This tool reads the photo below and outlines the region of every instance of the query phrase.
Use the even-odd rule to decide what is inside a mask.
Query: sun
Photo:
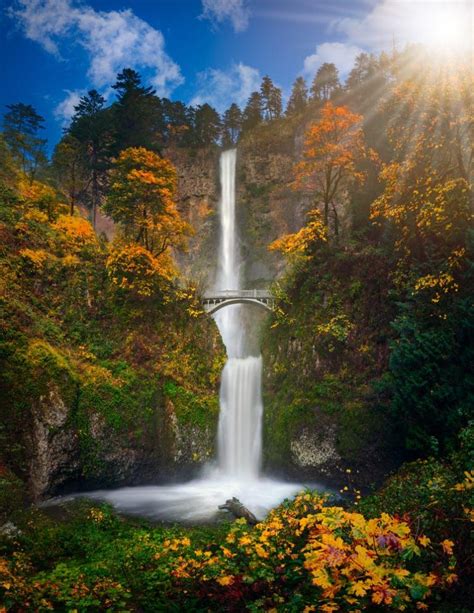
[[[460,29],[457,17],[448,13],[443,15],[435,14],[432,18],[428,20],[430,32],[427,38],[435,45],[447,49],[455,47],[461,42],[459,39]]]
[[[416,22],[412,25],[418,29],[418,39],[433,50],[441,52],[459,52],[472,50],[474,38],[473,22],[474,16],[474,6],[471,2],[452,0],[448,1],[430,0],[418,4],[419,10],[412,16]]]

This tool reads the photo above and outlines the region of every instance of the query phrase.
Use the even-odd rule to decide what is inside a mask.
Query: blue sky
[[[344,77],[360,50],[375,51],[412,41],[431,42],[434,30],[446,40],[449,25],[456,30],[456,39],[467,38],[472,46],[472,31],[469,27],[473,4],[468,0],[107,0],[6,0],[0,20],[1,33],[2,83],[0,102],[3,112],[6,104],[22,101],[33,105],[47,120],[47,135],[51,143],[57,141],[80,95],[93,86],[112,101],[114,76],[122,67],[131,66],[142,74],[146,83],[154,86],[159,94],[196,104],[208,101],[222,111],[234,100],[243,106],[251,91],[257,88],[263,75],[268,74],[287,94],[295,77],[302,73],[310,81],[321,62],[334,61]]]

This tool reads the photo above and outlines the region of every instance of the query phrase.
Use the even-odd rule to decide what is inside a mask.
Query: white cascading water
[[[121,512],[167,521],[199,522],[212,520],[216,515],[218,506],[234,495],[259,518],[263,518],[269,510],[279,504],[285,498],[293,495],[303,487],[299,484],[278,481],[260,476],[262,407],[261,388],[262,359],[248,354],[248,345],[242,316],[244,308],[255,308],[239,305],[231,305],[216,312],[215,319],[226,347],[228,359],[222,374],[218,434],[218,464],[205,467],[201,478],[183,483],[158,486],[141,486],[91,492],[79,495],[111,503]],[[241,284],[239,269],[241,264],[235,213],[235,184],[236,150],[222,152],[220,162],[220,179],[221,185],[220,218],[221,234],[218,273],[215,289],[239,289]]]
[[[242,479],[257,479],[260,467],[261,447],[261,423],[262,415],[261,384],[262,362],[261,357],[249,357],[243,358],[229,358],[223,371],[220,395],[220,410],[218,434],[218,448],[219,470],[225,475]]]
[[[246,355],[245,331],[241,319],[241,305],[233,305],[216,312],[215,319],[226,348],[228,359],[223,371],[220,394],[220,411],[218,433],[218,451],[219,469],[223,475],[245,479],[256,479],[259,474],[261,450],[261,427],[262,413],[261,384],[262,362],[261,357]],[[220,159],[221,198],[220,203],[220,240],[219,263],[216,290],[232,290],[241,289],[241,284],[239,271],[240,259],[238,235],[236,227],[235,202],[236,192],[235,187],[236,149],[223,152]]]

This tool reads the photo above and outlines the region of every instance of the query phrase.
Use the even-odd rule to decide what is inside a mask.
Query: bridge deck
[[[227,290],[211,291],[207,292],[202,296],[203,300],[222,299],[252,298],[256,298],[269,299],[273,297],[270,291],[257,289],[243,290],[236,289],[234,290]]]

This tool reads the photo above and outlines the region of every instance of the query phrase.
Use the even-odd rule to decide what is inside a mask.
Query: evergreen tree
[[[282,99],[281,90],[275,86],[269,76],[265,76],[262,81],[260,91],[262,102],[263,115],[266,120],[272,120],[280,117],[282,113]]]
[[[194,114],[194,121],[192,137],[192,144],[195,146],[208,146],[217,143],[221,133],[222,125],[220,117],[216,110],[208,104],[206,103],[196,108]]]
[[[40,166],[46,164],[45,145],[47,140],[39,138],[39,132],[44,129],[44,118],[36,112],[32,105],[19,104],[7,105],[8,111],[4,116],[4,138],[14,159],[19,165],[24,174],[28,176],[32,183]]]
[[[262,98],[260,93],[255,91],[256,92],[252,92],[250,96],[246,106],[243,112],[242,121],[242,129],[247,130],[252,129],[263,121],[263,107]]]
[[[151,150],[158,149],[161,134],[157,134],[155,127],[157,116],[161,119],[161,106],[157,102],[153,88],[142,86],[140,75],[133,69],[127,68],[118,74],[116,83],[112,87],[117,91],[117,101],[113,106],[114,112],[116,136],[115,153],[129,147],[143,146]]]
[[[327,101],[339,90],[340,86],[337,67],[332,63],[324,63],[318,70],[313,81],[311,89],[311,93],[313,101]]]
[[[300,76],[295,80],[287,107],[286,112],[288,116],[296,114],[303,112],[307,104],[308,98],[308,91],[306,83],[303,77]]]
[[[270,112],[272,119],[280,118],[282,114],[282,93],[280,88],[274,87],[272,93],[270,100]]]
[[[349,74],[346,83],[346,89],[353,90],[360,86],[365,82],[369,80],[376,74],[378,66],[376,58],[372,54],[362,53],[356,57],[354,67]]]
[[[223,142],[224,146],[231,146],[236,144],[242,127],[242,113],[237,104],[233,103],[224,114],[223,121]]]
[[[356,58],[354,67],[349,74],[345,86],[353,101],[358,108],[365,112],[370,108],[378,108],[380,100],[383,94],[387,81],[385,72],[389,62],[388,58],[384,53],[378,58],[371,54],[361,53]]]
[[[163,119],[165,127],[165,140],[166,144],[187,145],[192,139],[192,133],[194,122],[194,116],[195,110],[188,107],[180,101],[172,101],[168,99],[162,99],[163,113]]]
[[[85,172],[88,178],[88,186],[87,193],[89,197],[89,203],[92,213],[92,222],[95,227],[97,207],[99,206],[105,185],[106,173],[111,156],[111,146],[112,128],[110,112],[104,108],[105,100],[96,90],[90,90],[87,95],[82,97],[78,105],[74,107],[75,111],[68,133],[80,143],[82,148]]]

